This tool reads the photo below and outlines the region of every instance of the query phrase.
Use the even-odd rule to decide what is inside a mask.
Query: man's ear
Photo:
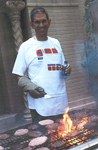
[[[30,26],[34,29],[33,22],[30,22]]]
[[[49,19],[48,21],[49,27],[51,23],[51,19]]]

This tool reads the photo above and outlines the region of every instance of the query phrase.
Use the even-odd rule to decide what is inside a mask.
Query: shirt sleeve
[[[59,48],[61,52],[61,65],[64,65],[65,58],[63,53],[61,45],[59,41],[58,42]]]
[[[24,76],[25,73],[27,69],[27,66],[25,56],[25,47],[24,49],[23,45],[21,45],[16,58],[12,72],[12,73],[17,75]]]
[[[65,58],[63,52],[62,53],[62,60],[61,64],[64,65]]]

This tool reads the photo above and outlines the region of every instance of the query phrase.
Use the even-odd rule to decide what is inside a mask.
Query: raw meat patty
[[[4,147],[0,146],[0,150],[4,150]]]
[[[30,131],[27,129],[19,129],[13,134],[16,136],[20,136],[28,133]]]
[[[0,139],[6,139],[10,136],[7,134],[1,134],[0,137]]]
[[[54,121],[50,119],[46,119],[46,120],[39,121],[38,123],[43,126],[46,125],[54,123]]]
[[[35,138],[29,142],[29,146],[35,146],[40,145],[46,142],[48,138],[46,136],[43,136]]]

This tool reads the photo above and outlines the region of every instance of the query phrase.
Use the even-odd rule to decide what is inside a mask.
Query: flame
[[[91,122],[89,121],[88,121],[88,117],[84,117],[86,118],[82,118],[81,122],[77,125],[77,130],[83,129],[85,124],[88,122]]]
[[[89,131],[88,130],[87,128],[86,130],[84,125],[88,122],[90,122],[89,117],[80,118],[80,117],[74,120],[73,119],[73,123],[72,121],[68,114],[69,106],[66,110],[65,108],[65,113],[63,114],[63,118],[64,119],[60,120],[60,123],[58,127],[55,128],[57,129],[48,130],[48,134],[51,134],[51,141],[50,139],[51,143],[49,144],[53,144],[53,142],[57,142],[59,140],[65,142],[66,140],[66,147],[69,147],[70,145],[70,148],[77,146],[75,145],[79,145],[81,144],[85,142],[83,141],[87,141],[91,140],[90,138],[88,139],[87,135],[92,134],[94,131],[94,129],[93,129]],[[73,124],[75,120],[75,125],[73,125]],[[81,132],[81,136],[80,134]]]
[[[73,124],[71,119],[68,114],[69,106],[66,110],[65,108],[65,113],[63,115],[63,120],[60,120],[60,125],[58,127],[58,135],[61,137],[67,136],[65,135],[69,132],[71,132],[72,126]]]

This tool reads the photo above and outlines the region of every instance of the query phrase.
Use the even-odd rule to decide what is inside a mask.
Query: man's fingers
[[[36,91],[42,92],[45,90],[41,87],[39,87],[35,89],[38,90]]]
[[[44,96],[46,93],[43,91],[38,91],[37,89],[33,91],[31,91],[33,90],[29,91],[29,94],[32,96],[30,97],[37,98],[45,97]]]
[[[71,68],[69,63],[66,68],[65,73],[68,75],[70,75],[71,71]]]
[[[32,91],[33,90],[29,91],[29,93],[31,96],[31,97],[35,98],[39,98],[40,97],[40,93],[36,90]]]
[[[43,91],[41,91],[38,89],[40,88],[36,89],[40,94],[43,98],[45,94],[46,96],[46,93],[43,88]]]

